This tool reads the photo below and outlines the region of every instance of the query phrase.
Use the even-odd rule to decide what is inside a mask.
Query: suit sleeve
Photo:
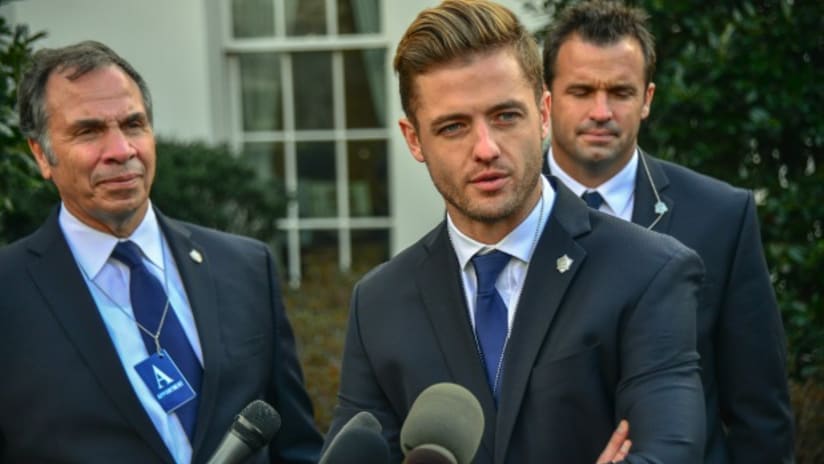
[[[705,410],[696,349],[696,319],[697,295],[703,275],[703,267],[696,253],[679,246],[673,255],[653,277],[635,305],[625,313],[620,329],[621,376],[616,393],[616,421],[625,418],[630,422],[631,453],[625,461],[631,463],[695,464],[702,461],[705,441]]]
[[[739,228],[738,241],[725,290],[716,341],[719,394],[722,419],[727,428],[729,450],[732,462],[773,463],[793,463],[793,426],[787,386],[785,334],[765,261],[753,197],[749,194]]]
[[[308,464],[317,462],[322,439],[314,423],[311,402],[305,388],[300,364],[297,356],[293,331],[285,313],[273,259],[267,247],[266,251],[268,272],[271,277],[270,304],[274,311],[274,319],[276,328],[275,341],[274,370],[272,390],[273,404],[281,416],[282,426],[270,447],[271,463],[281,463]]]
[[[380,421],[392,455],[391,462],[400,462],[403,458],[400,452],[399,440],[400,430],[400,420],[392,408],[381,388],[361,336],[361,326],[359,302],[360,284],[358,284],[353,291],[341,370],[341,382],[338,395],[338,402],[324,445],[324,452],[341,428],[356,414],[361,411],[369,411]]]

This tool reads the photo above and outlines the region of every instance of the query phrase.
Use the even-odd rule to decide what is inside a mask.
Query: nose
[[[612,119],[612,113],[608,96],[607,96],[606,92],[596,92],[595,94],[593,106],[590,112],[590,118],[596,121],[603,122]]]
[[[136,148],[120,128],[112,128],[107,131],[104,143],[103,152],[103,156],[105,160],[120,163],[124,163],[137,154]]]
[[[475,144],[473,148],[475,158],[480,161],[487,162],[494,160],[500,155],[500,150],[494,138],[494,135],[488,124],[484,122],[477,125],[475,130],[476,136]]]

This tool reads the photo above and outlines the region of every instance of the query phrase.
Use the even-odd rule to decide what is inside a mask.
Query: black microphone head
[[[368,428],[378,433],[382,433],[382,426],[376,417],[371,413],[367,411],[360,411],[347,422],[341,429],[342,432],[349,428],[355,427]]]
[[[389,444],[381,434],[382,428],[380,422],[370,413],[366,411],[361,411],[350,419],[340,430],[333,439],[318,464],[348,464],[352,463],[367,464],[389,464],[390,460]]]
[[[429,444],[425,444],[417,447],[410,451],[406,456],[402,464],[459,464],[452,452],[438,445]]]
[[[483,411],[479,402],[471,392],[462,386],[452,383],[439,383],[426,388],[418,397],[412,405],[400,433],[401,450],[408,457],[412,451],[424,445],[424,449],[445,451],[451,454],[459,464],[467,464],[472,461],[482,438],[484,427]],[[442,453],[447,458],[448,454]]]
[[[258,449],[269,443],[280,428],[282,423],[281,418],[277,411],[265,401],[259,400],[255,400],[246,406],[238,415],[235,421],[232,425],[232,429],[252,449]]]

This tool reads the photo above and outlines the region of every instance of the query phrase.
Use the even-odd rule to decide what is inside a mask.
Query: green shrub
[[[0,17],[0,246],[32,231],[45,217],[56,198],[56,192],[52,184],[43,180],[32,157],[28,153],[28,148],[18,126],[15,107],[17,82],[32,53],[32,46],[35,41],[43,37],[45,33],[30,34],[25,25],[10,26],[4,17]]]
[[[157,172],[151,194],[153,202],[166,214],[172,217],[221,230],[240,234],[271,242],[275,235],[277,218],[282,217],[285,206],[285,198],[281,184],[273,180],[262,180],[251,166],[247,165],[224,146],[212,146],[199,142],[176,142],[159,138],[157,142]]]

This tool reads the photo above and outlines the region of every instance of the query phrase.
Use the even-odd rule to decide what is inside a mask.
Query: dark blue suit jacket
[[[133,391],[91,295],[57,222],[57,208],[37,232],[0,250],[0,357],[3,361],[3,380],[0,384],[0,462],[172,463],[172,458]],[[273,405],[283,417],[283,426],[269,448],[255,456],[254,463],[273,462],[308,463],[316,461],[320,444],[295,351],[293,335],[282,306],[274,263],[267,247],[259,242],[168,219],[158,213],[158,221],[171,249],[192,308],[203,351],[204,373],[193,451],[193,462],[205,462],[215,449],[238,413],[253,399],[262,399]],[[190,250],[198,250],[203,258],[200,264],[189,257]]]
[[[704,261],[706,272],[698,315],[698,341],[707,411],[707,448],[704,462],[708,464],[740,463],[791,464],[793,457],[793,434],[786,375],[784,331],[765,261],[753,196],[747,191],[640,152],[650,170],[648,177],[641,161],[638,166],[632,221],[646,228],[655,221],[655,189],[669,210],[652,229],[670,235],[697,252]],[[543,169],[548,174],[546,161]]]
[[[694,464],[700,460],[704,445],[704,410],[695,345],[695,308],[703,270],[698,256],[675,240],[591,210],[560,184],[553,210],[532,257],[504,358],[499,401],[496,409],[476,347],[454,250],[443,222],[421,240],[363,278],[354,289],[343,361],[339,401],[326,443],[359,410],[370,410],[381,422],[396,459],[400,460],[399,431],[417,394],[433,383],[453,381],[467,388],[479,399],[484,411],[486,429],[474,463],[594,463],[621,417],[632,422],[633,445],[629,463]],[[572,267],[561,273],[556,260],[565,255],[572,259]],[[626,246],[614,246],[616,239]]]

